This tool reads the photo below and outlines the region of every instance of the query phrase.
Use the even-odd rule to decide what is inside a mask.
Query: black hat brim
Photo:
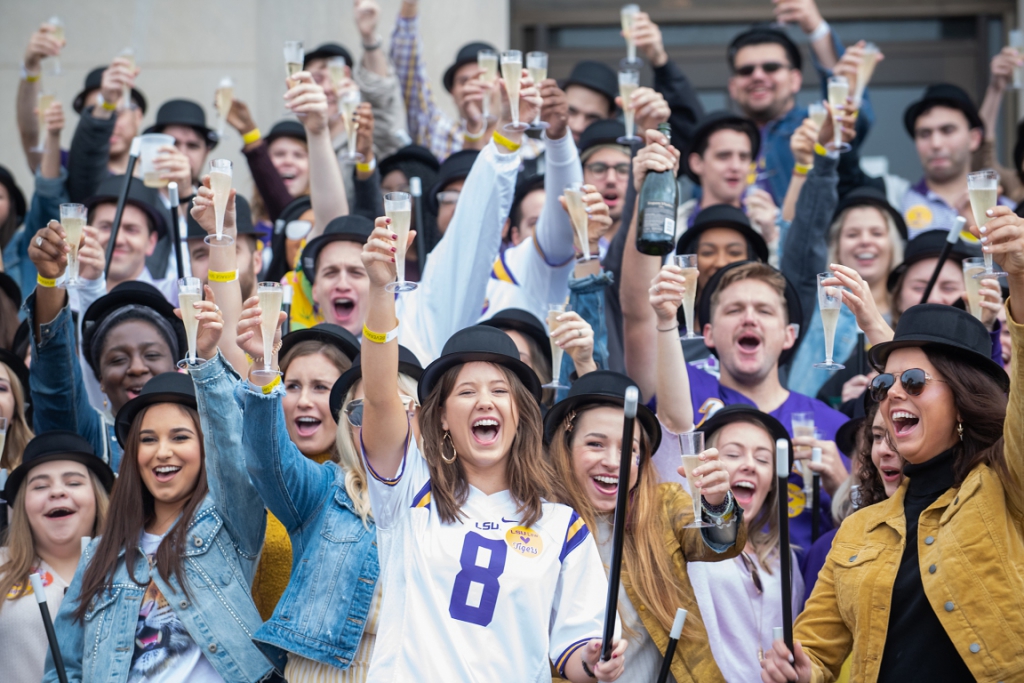
[[[596,407],[604,405],[619,407],[624,407],[624,397],[617,397],[602,393],[592,393],[578,395],[566,398],[554,404],[548,412],[544,420],[544,439],[546,443],[550,443],[551,439],[570,411],[578,412],[587,407]],[[662,431],[661,426],[654,412],[646,405],[638,404],[636,417],[651,440],[651,455],[656,452],[662,442]]]
[[[539,328],[524,321],[510,318],[492,317],[477,324],[493,327],[505,331],[512,330],[518,332],[531,339],[535,342],[544,354],[549,364],[552,363],[550,339],[543,328]],[[553,372],[557,371],[553,367]]]
[[[359,345],[357,340],[350,335],[351,339],[346,338],[339,334],[322,329],[320,325],[309,328],[296,330],[284,336],[281,342],[281,347],[278,352],[279,358],[283,358],[289,350],[297,344],[306,341],[316,341],[335,347],[347,358],[351,361],[359,354]]]
[[[705,433],[705,442],[713,434],[729,424],[754,420],[761,422],[768,430],[769,434],[773,441],[784,439],[789,446],[790,471],[793,467],[794,451],[790,434],[778,419],[752,406],[744,404],[731,404],[718,410],[693,430]]]
[[[175,391],[159,391],[161,392],[145,393],[129,401],[118,411],[115,421],[116,436],[119,444],[124,448],[132,425],[135,419],[142,410],[153,405],[167,403],[172,403],[198,410],[196,396]]]
[[[30,462],[20,465],[12,471],[3,490],[3,496],[8,506],[13,507],[15,498],[20,487],[31,470],[38,466],[49,462],[60,461],[71,461],[81,463],[97,476],[107,493],[111,492],[115,479],[114,474],[110,467],[100,458],[92,453],[73,451],[58,453],[53,453],[34,458]]]
[[[693,253],[700,235],[709,230],[717,228],[723,228],[735,230],[741,234],[758,259],[763,263],[769,263],[769,249],[763,237],[750,226],[739,221],[729,220],[722,220],[702,225],[696,225],[683,233],[678,240],[676,247],[676,254],[688,254]]]
[[[339,232],[328,234],[322,234],[307,244],[303,250],[301,261],[301,269],[306,278],[311,284],[315,281],[316,269],[316,263],[320,252],[328,245],[335,242],[347,241],[365,245],[367,241],[367,235],[361,233],[347,232]],[[306,267],[308,258],[312,267]]]
[[[1009,389],[1010,382],[1009,377],[1003,367],[988,357],[964,346],[951,344],[947,338],[925,334],[917,333],[895,341],[885,342],[872,346],[868,352],[868,361],[872,368],[880,373],[885,373],[885,366],[888,356],[897,349],[914,347],[918,348],[937,347],[956,355],[959,361],[972,365],[994,379],[1004,391]]]
[[[542,396],[542,389],[540,381],[536,374],[530,367],[517,358],[500,353],[477,351],[460,352],[444,355],[431,363],[424,370],[418,385],[418,397],[420,404],[424,404],[437,382],[445,372],[454,367],[473,362],[482,362],[495,364],[506,368],[513,372],[539,403]]]
[[[984,135],[985,125],[974,106],[968,107],[966,103],[953,97],[925,97],[920,100],[911,104],[904,113],[904,125],[909,135],[913,138],[917,119],[927,111],[937,106],[942,106],[961,111],[968,120],[970,128],[980,128]]]
[[[344,400],[350,389],[362,378],[361,365],[357,363],[339,377],[332,388],[329,399],[330,410],[336,421],[340,424],[340,412],[343,406]],[[418,382],[422,376],[423,368],[417,364],[401,360],[401,354],[398,365],[399,373],[407,376]]]
[[[849,195],[839,202],[832,221],[837,220],[841,214],[849,209],[866,206],[878,209],[893,219],[898,231],[904,240],[908,240],[908,229],[904,218],[898,210],[881,197],[863,196],[856,196],[850,197]]]

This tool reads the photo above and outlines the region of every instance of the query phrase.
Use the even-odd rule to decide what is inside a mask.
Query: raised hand
[[[328,104],[326,94],[323,88],[315,82],[312,75],[307,71],[302,71],[289,78],[292,86],[283,96],[287,107],[301,119],[309,135],[316,135],[324,132],[328,126]]]
[[[379,3],[375,0],[355,0],[354,7],[355,22],[362,38],[363,44],[369,44],[373,42],[376,36],[380,10]]]
[[[578,376],[598,370],[593,358],[594,334],[593,327],[575,311],[568,311],[557,316],[556,320],[558,324],[551,332],[551,337],[573,360]],[[557,377],[560,369],[552,367],[552,374]]]
[[[37,271],[42,278],[56,279],[63,275],[67,265],[67,258],[70,248],[64,241],[65,233],[63,228],[57,220],[51,220],[47,225],[36,232],[29,245],[28,254],[30,259],[36,267]]]
[[[99,234],[97,229],[88,225],[84,226],[83,239],[78,251],[79,271],[79,278],[86,280],[97,280],[103,276],[105,268],[105,251],[99,241]]]
[[[998,280],[986,278],[981,280],[979,289],[980,303],[982,310],[981,322],[991,331],[993,330],[999,314],[1003,309],[1003,304],[1002,291],[1000,286]],[[966,302],[967,297],[966,292],[963,297]]]
[[[195,316],[199,323],[196,344],[196,354],[199,359],[211,360],[216,354],[218,345],[223,331],[223,317],[220,309],[217,305],[212,289],[207,284],[205,288],[205,299],[192,304],[199,312]],[[183,318],[181,308],[175,308],[174,313],[179,319]]]
[[[216,233],[216,224],[213,200],[214,193],[210,187],[210,179],[208,174],[202,178],[202,182],[195,195],[190,213],[199,225],[211,235]],[[232,188],[226,205],[224,217],[224,234],[233,237],[236,229],[236,215],[235,204],[236,190]]]
[[[871,344],[876,344],[886,341],[890,341],[894,335],[892,330],[879,312],[869,285],[853,268],[834,263],[829,266],[835,277],[824,280],[822,284],[828,286],[844,286],[843,301],[856,317],[860,329],[864,331],[866,337]]]
[[[379,217],[375,221],[375,228],[364,246],[361,258],[370,280],[371,287],[383,289],[388,283],[395,281],[396,277],[396,270],[395,259],[397,236],[390,227],[391,218]],[[407,246],[412,244],[416,231],[410,230]]]
[[[677,173],[679,168],[680,152],[672,145],[668,143],[668,139],[659,130],[654,129],[645,131],[647,145],[641,149],[633,159],[634,187],[639,194],[648,171],[661,172],[672,170]]]
[[[976,229],[976,234],[980,234],[983,252],[994,255],[1006,273],[1017,278],[1024,275],[1024,219],[1019,218],[1010,208],[1003,206],[997,206],[987,211],[988,219],[985,225]]]
[[[33,73],[40,71],[41,60],[47,57],[58,56],[66,41],[55,38],[55,28],[47,23],[43,23],[31,36],[24,55],[24,63],[26,71]]]
[[[813,165],[814,155],[814,147],[819,138],[820,129],[815,122],[811,118],[807,118],[802,123],[798,129],[790,136],[790,146],[796,163],[801,165],[808,166]]]
[[[510,105],[504,79],[498,79],[501,85],[502,113],[498,129],[502,135],[514,140],[521,139],[522,133],[504,131],[504,125],[511,122],[511,106],[517,106],[519,111],[519,122],[529,122],[533,120],[541,109],[543,102],[537,86],[529,75],[528,70],[521,70],[519,102]]]
[[[101,95],[106,103],[119,103],[122,97],[124,88],[133,88],[136,78],[140,72],[139,68],[135,66],[130,57],[120,56],[115,58],[103,73],[101,81]]]
[[[661,30],[656,23],[652,21],[647,13],[641,11],[636,14],[633,21],[632,32],[633,39],[637,49],[641,52],[652,67],[657,68],[663,66],[669,59],[664,47]]]
[[[541,119],[549,124],[547,135],[551,140],[560,139],[566,134],[568,124],[568,104],[565,92],[558,87],[557,81],[549,78],[542,81],[538,86],[542,100],[541,111]]]
[[[48,135],[52,138],[56,137],[59,140],[60,135],[65,125],[65,118],[63,108],[59,101],[54,100],[43,114],[46,128]]]
[[[849,144],[856,136],[855,123],[856,125],[856,115],[852,113],[848,114],[847,112],[856,112],[851,98],[848,98],[842,108],[838,118],[842,129],[842,140]],[[824,104],[829,113],[819,131],[818,138],[818,142],[824,145],[828,145],[834,141],[834,118],[832,114],[833,110],[831,105],[826,102]]]
[[[695,477],[694,484],[699,491],[702,498],[711,506],[717,506],[723,503],[731,486],[730,476],[724,464],[719,459],[719,451],[715,448],[710,448],[703,451],[699,457],[703,464],[692,470]],[[676,469],[681,477],[686,478],[685,468],[681,466]]]
[[[354,115],[356,126],[356,151],[363,156],[364,162],[368,164],[373,157],[373,139],[375,120],[372,111],[372,105],[368,102],[362,102],[358,107]]]
[[[483,73],[483,69],[475,67],[470,69],[467,75],[467,80],[462,87],[462,96],[458,103],[460,117],[467,122],[469,130],[474,133],[481,133],[487,122],[483,121],[483,101],[485,96],[491,97],[491,87],[483,83],[479,77]]]
[[[603,196],[594,185],[583,185],[583,200],[588,216],[588,245],[580,245],[578,236],[574,229],[574,248],[581,257],[584,253],[595,256],[599,250],[599,241],[610,229],[612,225],[609,208],[605,202]],[[559,201],[564,210],[569,211],[564,196],[560,196]]]
[[[637,135],[642,136],[644,131],[656,129],[659,124],[667,122],[671,113],[670,107],[662,94],[648,87],[639,87],[631,95],[629,104],[635,112],[635,125]],[[617,97],[616,102],[621,107],[625,106],[621,97]]]
[[[775,17],[778,22],[798,24],[803,32],[808,34],[812,33],[824,19],[813,0],[773,0]]]
[[[165,145],[160,147],[153,161],[153,166],[159,173],[161,179],[176,182],[181,190],[186,190],[192,186],[192,174],[190,161],[187,156],[172,145]]]
[[[1015,48],[1005,47],[992,58],[990,66],[990,80],[989,87],[1001,92],[1008,88],[1013,77],[1014,68],[1024,65],[1024,57]]]
[[[257,126],[246,103],[236,98],[232,100],[232,103],[227,116],[227,123],[243,135],[257,128]]]
[[[794,455],[795,459],[803,460],[805,465],[821,475],[821,483],[830,496],[834,494],[841,484],[845,481],[849,474],[839,455],[838,449],[834,441],[820,440],[810,437],[794,437],[792,441],[794,448]],[[820,463],[813,463],[811,460],[813,448],[820,448],[822,452],[822,459]]]
[[[779,215],[779,210],[769,193],[756,187],[743,199],[743,203],[746,208],[747,214],[754,228],[760,232],[768,244],[775,242],[778,238],[777,222]]]
[[[649,301],[658,319],[658,327],[661,328],[677,322],[677,312],[682,303],[686,290],[685,281],[680,267],[670,264],[665,264],[652,281],[649,291]]]

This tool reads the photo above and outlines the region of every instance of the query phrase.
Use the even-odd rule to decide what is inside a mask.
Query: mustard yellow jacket
[[[959,488],[949,490],[921,514],[918,533],[920,570],[926,597],[976,681],[1016,683],[1024,682],[1024,393],[1024,326],[1009,321],[1014,353],[1010,373],[1012,383],[1004,428],[1004,452],[1010,475],[1007,481],[986,465],[975,468]],[[890,499],[858,511],[843,522],[811,596],[796,624],[795,635],[813,662],[812,683],[831,683],[852,651],[850,683],[868,683],[877,681],[889,624],[892,589],[905,545],[904,499],[907,482]]]

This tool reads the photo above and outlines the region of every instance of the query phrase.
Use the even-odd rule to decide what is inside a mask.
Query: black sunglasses
[[[766,74],[772,74],[780,70],[788,67],[788,65],[778,62],[768,62],[761,64],[754,64],[737,67],[734,71],[735,75],[746,77],[752,76],[759,66]]]
[[[913,368],[905,371],[900,375],[900,381],[904,390],[909,396],[919,396],[923,391],[928,381],[944,381],[928,375],[923,369]],[[873,401],[880,403],[886,399],[889,391],[895,383],[895,376],[891,373],[883,373],[872,379],[869,386],[870,395]]]
[[[344,408],[344,412],[350,425],[354,427],[362,427],[364,399],[352,399]],[[400,396],[406,412],[411,412],[418,406],[418,402],[413,398],[406,396]]]

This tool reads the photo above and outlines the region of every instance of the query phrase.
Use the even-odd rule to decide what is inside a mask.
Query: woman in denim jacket
[[[201,327],[198,354],[215,359],[188,367],[192,378],[169,372],[152,379],[118,414],[117,433],[125,452],[104,535],[89,545],[54,624],[70,681],[145,681],[156,675],[206,683],[250,683],[263,680],[274,668],[251,641],[261,622],[249,590],[264,537],[265,517],[262,502],[249,480],[237,435],[242,416],[230,396],[238,380],[215,347],[221,322],[213,301],[199,302]],[[44,683],[58,681],[52,658],[48,656]]]

